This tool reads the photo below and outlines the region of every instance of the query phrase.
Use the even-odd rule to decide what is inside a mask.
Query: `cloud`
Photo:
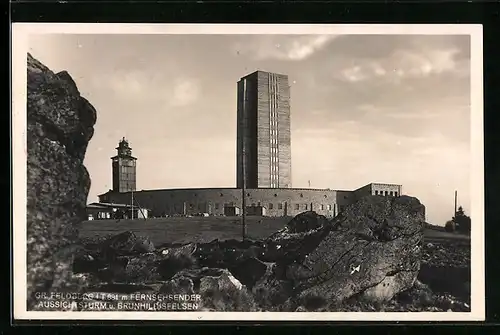
[[[186,106],[193,103],[198,99],[200,92],[200,88],[198,84],[195,80],[191,79],[187,79],[178,79],[175,84],[171,98],[170,103],[173,106],[179,107]]]
[[[176,79],[166,79],[166,76],[156,75],[146,71],[136,70],[138,71],[115,71],[112,75],[106,76],[93,76],[92,87],[106,91],[123,101],[145,104],[144,102],[152,103],[157,105],[162,104],[167,106],[182,107],[189,105],[197,101],[200,94],[200,85],[196,79],[185,77],[180,77]]]
[[[355,66],[343,70],[341,71],[341,75],[348,81],[352,82],[356,82],[364,80],[368,78],[366,71],[362,70],[363,69],[359,66]]]
[[[247,55],[256,60],[274,60],[297,61],[305,60],[310,57],[315,53],[321,50],[337,37],[337,35],[313,35],[285,36],[276,35],[272,36],[267,36],[251,37],[243,43],[237,43],[234,47],[235,53],[240,54]]]
[[[358,82],[373,79],[379,77],[384,77],[397,82],[405,78],[424,78],[433,75],[438,75],[446,73],[452,73],[460,76],[469,75],[468,60],[459,60],[457,57],[461,51],[457,48],[437,49],[429,49],[418,50],[400,49],[394,51],[391,55],[386,58],[378,59],[360,59],[354,60],[354,65],[347,66],[339,71],[341,79],[350,82]]]

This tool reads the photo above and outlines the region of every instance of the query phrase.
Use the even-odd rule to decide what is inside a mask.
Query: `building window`
[[[295,209],[298,210],[299,210],[299,204],[295,204]]]
[[[215,209],[218,210],[219,208],[219,203],[215,203]]]
[[[375,195],[378,195],[378,190],[375,190]]]
[[[324,198],[327,198],[327,195],[324,195]]]
[[[301,199],[303,196],[302,192],[300,195]]]
[[[277,197],[277,194],[274,194],[274,197]]]
[[[247,193],[247,196],[250,197],[250,193]]]
[[[393,191],[390,191],[390,196],[393,196]]]
[[[269,203],[269,209],[272,210],[273,208],[273,204],[271,203]]]
[[[388,196],[388,191],[383,192],[385,193],[385,196]]]
[[[282,203],[278,203],[278,209],[280,209],[280,211],[283,207]]]
[[[398,195],[398,192],[395,192],[395,197],[399,196]]]
[[[324,204],[321,204],[321,210],[324,210]]]
[[[329,203],[327,206],[327,210],[331,210],[331,206]]]
[[[304,210],[308,210],[308,204],[305,204],[304,206]]]
[[[192,204],[190,204],[189,207],[191,209],[195,206]]]

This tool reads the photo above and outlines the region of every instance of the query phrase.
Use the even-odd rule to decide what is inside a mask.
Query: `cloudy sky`
[[[88,202],[97,201],[97,196],[111,188],[111,160],[118,142],[125,135],[138,159],[137,189],[200,187],[234,187],[236,178],[236,83],[241,77],[258,69],[290,75],[291,90],[293,187],[307,187],[310,179],[312,188],[355,189],[371,182],[403,184],[404,193],[418,197],[426,206],[429,223],[443,225],[453,215],[454,190],[458,190],[460,204],[469,212],[470,108],[470,38],[466,35],[444,36],[432,35],[114,35],[31,35],[28,52],[56,72],[66,70],[72,75],[81,92],[98,110],[98,118],[94,136],[88,148],[85,163],[93,181]]]

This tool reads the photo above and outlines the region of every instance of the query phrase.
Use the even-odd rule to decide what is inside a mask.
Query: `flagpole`
[[[456,216],[457,212],[457,191],[455,191],[454,207],[454,217]]]

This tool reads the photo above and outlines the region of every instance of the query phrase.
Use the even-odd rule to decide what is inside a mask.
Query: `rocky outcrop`
[[[267,242],[275,260],[276,264],[271,275],[264,281],[260,282],[256,290],[261,290],[269,285],[279,296],[290,296],[289,306],[308,304],[310,300],[321,300],[312,305],[319,306],[338,303],[356,295],[368,300],[380,302],[389,300],[396,294],[412,286],[419,272],[423,235],[424,207],[417,199],[405,196],[394,198],[371,196],[364,198],[347,208],[343,213],[327,223],[322,219],[323,224],[315,229],[298,233],[288,227],[269,238]]]
[[[27,286],[28,308],[34,305],[34,292],[63,291],[70,281],[72,258],[75,251],[74,243],[77,238],[76,225],[85,219],[85,209],[90,183],[89,175],[83,163],[87,145],[93,134],[93,126],[96,121],[96,112],[93,106],[81,96],[74,81],[67,72],[54,73],[28,53],[27,60]]]
[[[180,292],[200,294],[211,301],[209,310],[230,310],[230,306],[242,311],[241,305],[236,306],[228,301],[228,296],[245,299],[247,308],[284,311],[333,309],[343,302],[353,298],[370,303],[382,303],[392,299],[395,295],[412,287],[420,268],[424,216],[423,206],[417,199],[410,197],[389,198],[373,196],[364,198],[349,207],[332,221],[313,212],[305,212],[292,219],[286,227],[264,240],[259,241],[215,240],[208,243],[177,246],[166,246],[150,251],[154,247],[148,242],[128,232],[117,235],[99,243],[98,247],[89,245],[79,258],[74,267],[92,269],[99,279],[117,287],[121,285],[163,285],[161,292]]]

